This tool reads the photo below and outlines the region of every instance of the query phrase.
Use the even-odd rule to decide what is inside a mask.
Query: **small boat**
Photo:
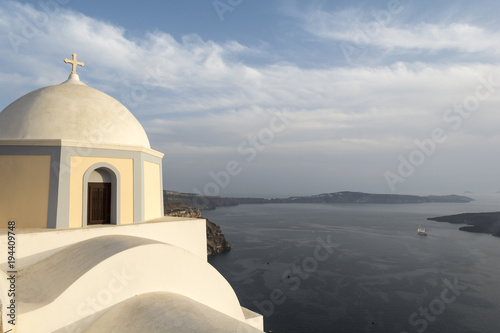
[[[417,231],[419,235],[427,236],[427,234],[425,228],[424,228],[421,226],[419,226]]]

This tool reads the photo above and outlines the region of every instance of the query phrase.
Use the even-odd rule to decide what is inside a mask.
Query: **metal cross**
[[[77,54],[75,53],[72,54],[73,59],[72,60],[66,59],[63,60],[65,61],[63,62],[72,64],[72,74],[76,74],[76,66],[84,66],[84,62],[78,62],[77,59]]]

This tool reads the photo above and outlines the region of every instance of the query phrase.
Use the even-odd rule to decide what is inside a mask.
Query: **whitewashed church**
[[[81,82],[75,68],[85,65],[73,53],[73,59],[64,61],[72,65],[72,72],[65,82],[33,91],[14,101],[0,113],[0,279],[1,331],[28,333],[59,332],[121,332],[263,332],[263,317],[241,306],[231,286],[207,261],[206,246],[206,223],[204,219],[163,217],[162,154],[152,149],[143,127],[128,109],[114,98]]]

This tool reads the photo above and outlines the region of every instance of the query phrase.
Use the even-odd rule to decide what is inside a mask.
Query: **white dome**
[[[27,139],[42,140],[61,139],[96,144],[109,144],[150,148],[149,140],[141,124],[125,106],[110,96],[80,82],[77,74],[71,74],[69,79],[61,84],[38,89],[23,96],[6,107],[0,114],[0,139],[13,140],[20,140]]]

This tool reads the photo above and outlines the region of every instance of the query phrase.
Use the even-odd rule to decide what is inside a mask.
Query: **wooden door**
[[[111,206],[111,183],[88,183],[88,218],[87,225],[104,224],[110,224]]]

